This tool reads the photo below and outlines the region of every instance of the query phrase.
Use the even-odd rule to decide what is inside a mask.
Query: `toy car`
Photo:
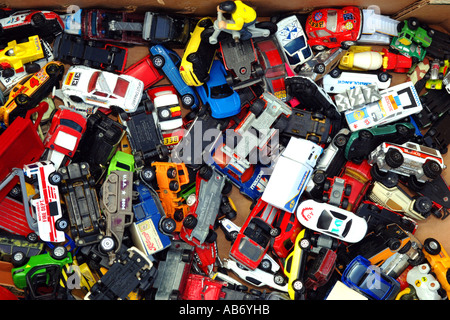
[[[79,65],[70,67],[64,79],[61,89],[61,93],[67,107],[73,104],[80,105],[79,108],[83,108],[84,103],[95,107],[110,108],[119,108],[126,112],[132,112],[136,111],[142,97],[143,91],[143,82],[133,77],[125,75],[118,75],[110,72],[98,70],[88,67]]]
[[[131,76],[140,80],[144,83],[143,89],[146,90],[151,86],[155,84],[164,78],[164,77],[153,65],[150,55],[149,54],[144,57],[130,66],[126,68],[123,72],[123,74]]]
[[[64,72],[64,65],[60,62],[48,62],[42,69],[37,72],[26,77],[17,84],[14,87],[11,91],[8,99],[0,109],[0,119],[8,126],[18,117],[24,117],[27,111],[37,106],[41,100],[48,96],[52,92],[53,88],[59,84]]]
[[[391,77],[383,78],[380,80],[380,76],[374,73],[362,72],[343,71],[338,68],[332,70],[322,78],[323,89],[328,93],[335,93],[337,94],[342,93],[356,86],[376,85],[379,90],[381,90],[389,88],[392,80]]]
[[[299,204],[302,194],[312,174],[313,170],[318,158],[323,151],[322,147],[311,141],[298,138],[292,137],[276,162],[271,176],[262,196],[262,200],[276,207],[289,212],[294,212]]]
[[[107,175],[109,175],[112,171],[116,170],[129,171],[135,172],[135,163],[134,156],[130,153],[124,152],[120,150],[117,150],[111,160],[108,167]]]
[[[200,20],[191,34],[188,42],[185,48],[179,69],[180,74],[184,81],[189,86],[200,86],[211,78],[209,74],[216,52],[217,46],[210,44],[207,38],[201,36],[203,31],[208,27],[212,26],[213,22],[211,18],[205,17]]]
[[[282,49],[285,59],[293,71],[298,66],[303,64],[313,57],[312,51],[307,42],[307,37],[299,20],[296,15],[291,15],[277,22],[277,31],[275,36]]]
[[[308,43],[312,48],[313,50],[322,51],[326,48],[333,48],[341,46],[348,47],[355,44],[362,32],[362,20],[363,16],[360,8],[353,6],[347,6],[339,9],[325,8],[312,11],[308,16],[306,23],[305,31],[308,37]]]
[[[331,120],[320,113],[313,112],[299,108],[292,108],[292,114],[289,116],[287,125],[282,134],[283,136],[300,138],[312,141],[318,144],[323,144],[327,143],[334,128]]]
[[[86,41],[80,36],[72,35],[63,33],[57,37],[53,46],[54,55],[56,60],[74,65],[82,64],[91,67],[115,73],[123,73],[127,61],[128,49],[114,45],[100,43],[100,45],[94,41]]]
[[[398,186],[388,187],[376,180],[368,192],[368,198],[372,201],[392,211],[401,213],[415,220],[421,221],[430,215],[433,203],[427,196],[421,196],[414,198],[407,194],[403,189]]]
[[[304,296],[306,289],[304,280],[307,259],[309,250],[311,246],[311,242],[305,235],[307,234],[306,229],[302,229],[297,236],[295,242],[294,248],[287,257],[285,263],[284,273],[288,278],[288,292],[291,299],[295,300],[299,300]]]
[[[317,81],[321,79],[333,70],[338,66],[341,59],[347,51],[339,47],[337,48],[332,48],[324,50],[319,52],[311,59],[307,61],[303,64],[298,66],[295,70],[299,76],[307,77],[314,81]]]
[[[183,79],[180,74],[179,69],[181,62],[181,58],[175,51],[168,49],[162,45],[154,45],[149,48],[150,53],[152,58],[152,62],[155,68],[159,70],[162,70],[172,84],[178,92],[181,98],[182,106],[183,106],[189,109],[194,109],[199,106],[199,102],[195,92],[193,88],[187,85]]]
[[[0,42],[5,43],[15,40],[21,40],[21,38],[27,38],[30,36],[36,35],[45,40],[52,40],[57,35],[62,32],[64,28],[64,24],[59,15],[51,11],[29,10],[24,10],[22,11],[17,11],[7,17],[0,19],[0,25],[2,29],[2,33],[0,37]]]
[[[404,176],[411,177],[419,183],[424,183],[436,179],[446,167],[444,164],[443,158],[438,150],[411,142],[407,142],[401,145],[392,144],[384,142],[369,154],[368,160],[369,164],[376,165],[378,169],[384,172],[394,172]]]
[[[447,73],[448,73],[448,69],[450,65],[449,58],[444,60],[432,61],[430,65],[430,68],[425,77],[427,80],[425,86],[426,89],[437,90],[441,90],[444,84],[444,79]]]
[[[299,204],[297,211],[297,218],[303,226],[312,230],[325,233],[340,240],[351,243],[359,242],[366,234],[367,230],[367,222],[362,218],[347,210],[325,203],[320,203],[312,199],[307,199]]]
[[[51,125],[45,136],[44,144],[48,152],[47,155],[47,159],[51,161],[57,170],[60,166],[64,166],[68,164],[68,159],[71,159],[75,153],[82,136],[86,130],[86,118],[76,112],[66,109],[58,109],[55,113],[52,119]]]
[[[413,64],[423,61],[427,53],[426,49],[419,45],[415,43],[410,43],[412,44],[406,45],[402,44],[398,39],[398,37],[393,37],[390,43],[390,50],[394,52],[395,53],[400,53],[406,56],[411,58]]]
[[[371,299],[380,300],[393,300],[400,291],[400,283],[395,279],[384,274],[378,269],[374,268],[370,262],[361,256],[356,256],[347,266],[342,275],[341,279],[343,283]]]
[[[64,201],[67,212],[70,222],[70,232],[74,240],[77,247],[83,247],[98,243],[104,238],[103,221],[97,195],[95,179],[91,174],[89,164],[85,162],[78,163],[74,162],[58,169],[58,172],[61,176],[61,181],[59,185]]]
[[[178,96],[176,91],[174,87],[170,85],[166,85],[164,86],[157,86],[147,90],[147,94],[153,103],[154,112],[156,113],[157,117],[157,122],[159,125],[163,134],[166,132],[181,128],[183,124],[181,112],[181,109],[179,105]]]
[[[275,39],[268,39],[256,42],[256,48],[259,62],[264,72],[266,90],[274,95],[283,101],[286,101],[286,89],[284,80],[287,75],[286,65],[282,55],[276,44]]]
[[[434,30],[428,28],[426,29],[421,26],[419,20],[414,17],[406,19],[401,22],[397,25],[397,32],[398,30],[397,40],[404,45],[409,45],[413,42],[425,48],[429,47],[431,45],[433,34],[434,36]]]
[[[8,72],[5,71],[10,68],[14,72],[18,72],[23,71],[25,67],[29,73],[33,73],[39,71],[40,66],[32,65],[34,61],[44,58],[45,54],[39,36],[35,35],[29,37],[27,42],[17,43],[16,39],[8,43],[8,44],[0,53],[0,64],[3,70],[2,74],[3,78],[8,76]]]
[[[211,116],[217,119],[221,119],[233,116],[239,113],[241,109],[240,95],[229,86],[226,80],[226,76],[227,74],[222,62],[218,60],[214,60],[210,72],[211,78],[202,86],[196,87],[199,96],[202,103],[208,107],[211,111]]]
[[[43,241],[59,243],[66,241],[64,230],[68,228],[69,224],[68,220],[64,217],[61,205],[59,190],[57,186],[61,178],[56,172],[54,165],[49,161],[42,161],[29,164],[24,166],[23,171],[27,177],[36,179],[36,187],[38,191],[38,195],[29,201],[34,213],[33,215],[37,222],[38,229],[37,233]]]
[[[252,210],[239,231],[234,241],[230,250],[230,257],[234,259],[253,271],[261,262],[268,250],[272,237],[278,236],[278,229],[273,229],[273,223],[279,214],[280,210],[266,203],[260,199]]]
[[[437,239],[431,238],[426,238],[423,243],[423,251],[427,260],[431,267],[431,270],[435,275],[441,286],[446,292],[448,297],[450,291],[450,283],[449,279],[450,267],[450,258],[446,251],[441,245]]]

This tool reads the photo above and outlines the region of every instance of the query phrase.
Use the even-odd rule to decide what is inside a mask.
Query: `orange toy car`
[[[431,270],[435,275],[441,286],[447,293],[448,297],[450,294],[450,257],[444,249],[436,239],[432,238],[426,238],[423,244],[423,251],[426,259],[431,266]]]
[[[155,171],[158,188],[156,191],[158,192],[162,205],[167,218],[171,218],[175,221],[176,225],[174,232],[179,232],[182,227],[182,223],[185,217],[189,212],[189,206],[185,203],[183,198],[178,195],[182,186],[189,183],[189,176],[187,166],[183,163],[155,162],[151,164]]]

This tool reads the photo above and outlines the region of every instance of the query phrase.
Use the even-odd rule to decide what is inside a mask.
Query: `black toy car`
[[[75,65],[83,64],[83,65],[104,70],[111,72],[122,72],[125,68],[128,49],[109,44],[100,44],[95,41],[85,41],[82,37],[64,33],[58,36],[55,40],[53,50],[55,59],[65,63],[69,63]]]

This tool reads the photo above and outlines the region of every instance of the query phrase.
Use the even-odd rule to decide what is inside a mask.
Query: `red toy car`
[[[150,55],[146,56],[129,67],[124,71],[124,74],[132,76],[144,82],[144,90],[148,89],[149,87],[163,79],[165,77],[159,71],[159,70],[154,67]]]
[[[272,239],[278,235],[279,230],[273,227],[274,222],[281,210],[259,199],[241,228],[230,250],[230,257],[252,270],[256,269],[263,259],[269,248]]]
[[[407,57],[401,54],[396,54],[391,52],[390,53],[388,49],[384,48],[382,49],[383,59],[382,71],[389,71],[397,73],[407,73],[412,66],[412,59],[411,57]]]
[[[330,8],[324,8],[312,11],[308,16],[306,23],[305,31],[308,37],[308,43],[313,50],[320,51],[324,50],[327,48],[333,48],[342,46],[346,48],[352,45],[355,45],[357,40],[359,39],[362,31],[362,10],[355,6],[347,6],[340,9]]]
[[[286,258],[293,248],[295,244],[295,240],[302,227],[299,221],[296,217],[296,213],[291,213],[284,211],[280,211],[272,227],[279,229],[279,235],[274,238],[272,245],[272,249],[275,254],[280,258]]]
[[[262,41],[256,42],[256,48],[257,52],[258,60],[261,66],[264,71],[264,76],[266,84],[267,90],[272,93],[278,98],[284,101],[286,100],[286,95],[285,78],[287,75],[286,65],[279,50],[277,46],[273,40],[268,39]]]
[[[191,273],[188,277],[185,288],[180,299],[185,300],[218,300],[225,297],[225,294],[222,290],[223,287],[227,285],[225,282],[214,280],[206,276]]]
[[[69,158],[73,157],[78,146],[80,140],[86,129],[87,119],[80,114],[74,111],[67,109],[58,109],[52,118],[52,122],[50,128],[47,133],[44,140],[44,145],[48,151],[47,155],[47,159],[52,161],[57,170],[61,165],[66,166],[69,162]]]

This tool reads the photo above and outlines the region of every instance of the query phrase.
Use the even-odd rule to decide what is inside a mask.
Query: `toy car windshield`
[[[216,86],[211,88],[211,98],[217,99],[224,98],[225,98],[232,95],[235,92],[226,84],[222,84],[224,85]]]

